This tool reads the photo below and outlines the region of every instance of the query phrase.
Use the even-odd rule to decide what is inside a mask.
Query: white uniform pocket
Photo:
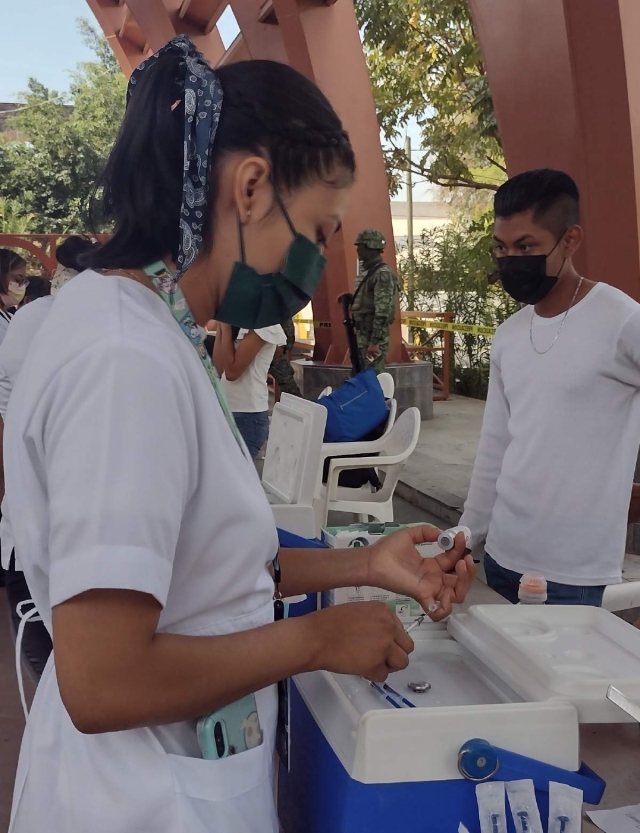
[[[171,755],[167,755],[172,772],[181,833],[277,833],[278,826],[273,803],[273,748],[266,741],[261,746],[217,761]]]

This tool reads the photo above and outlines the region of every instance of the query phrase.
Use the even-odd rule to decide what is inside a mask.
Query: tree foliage
[[[94,49],[96,60],[80,64],[72,74],[69,95],[61,95],[34,79],[29,80],[24,104],[9,121],[10,128],[20,132],[21,139],[0,144],[0,195],[17,204],[23,217],[31,216],[30,232],[85,232],[89,226],[87,207],[88,198],[115,138],[124,110],[126,81],[105,39],[99,36],[86,21],[79,21],[81,36]]]
[[[489,212],[471,221],[458,220],[423,233],[420,245],[415,246],[413,271],[414,309],[441,312],[453,312],[460,323],[496,327],[520,307],[504,291],[499,283],[492,283],[488,280],[495,272],[492,250],[492,232],[493,218]],[[457,392],[482,398],[486,395],[491,337],[464,333],[454,333],[453,371]],[[441,338],[434,331],[417,329],[416,342],[426,345],[434,344]],[[399,270],[403,281],[408,283],[409,260],[403,259]]]
[[[400,139],[409,123],[417,122],[421,131],[422,155],[411,158],[412,169],[432,183],[446,187],[462,187],[495,190],[505,177],[504,159],[489,86],[466,0],[356,0],[356,6],[382,131],[387,147],[387,162],[392,181],[397,187],[398,172],[406,169],[407,161]]]
[[[22,213],[17,202],[5,197],[0,197],[0,233],[7,234],[21,234],[30,232],[33,221],[33,217]]]

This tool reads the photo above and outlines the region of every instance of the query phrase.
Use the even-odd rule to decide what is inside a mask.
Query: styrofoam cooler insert
[[[434,635],[418,640],[408,668],[390,675],[387,681],[395,690],[413,702],[417,708],[395,708],[382,700],[366,681],[358,677],[321,672],[298,675],[293,680],[328,742],[351,777],[364,783],[391,783],[456,779],[460,777],[457,767],[458,749],[472,737],[485,737],[497,746],[571,771],[579,768],[578,720],[575,708],[569,702],[523,703],[515,692],[496,674],[449,636],[442,638],[438,627]],[[431,690],[422,695],[409,691],[407,683],[423,680],[431,683]]]
[[[582,722],[623,722],[625,715],[606,699],[606,692],[610,683],[620,688],[632,699],[640,699],[640,631],[609,612],[598,608],[579,606],[516,606],[482,605],[470,608],[468,613],[451,617],[449,628],[451,634],[497,673],[524,699],[542,700],[560,697],[570,700],[577,706]]]
[[[518,702],[521,698],[496,675],[483,665],[463,646],[451,639],[443,640],[436,639],[419,642],[407,668],[389,675],[387,682],[396,692],[406,698],[418,708],[427,708],[497,704],[507,702]],[[362,715],[373,709],[387,708],[394,709],[392,705],[381,699],[380,695],[362,678],[335,674],[335,679],[357,711]],[[420,694],[409,690],[408,683],[422,681],[430,682],[431,687],[427,692]]]

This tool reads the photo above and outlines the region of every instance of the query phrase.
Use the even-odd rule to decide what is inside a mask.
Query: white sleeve
[[[256,333],[264,342],[278,346],[286,345],[286,336],[281,325],[275,325],[270,327],[260,328],[255,330]]]
[[[624,323],[619,334],[614,355],[614,369],[615,377],[624,383],[640,388],[640,309],[637,309]]]
[[[497,494],[496,483],[501,471],[504,454],[510,442],[508,425],[510,413],[503,386],[500,369],[492,351],[487,399],[478,450],[475,462],[468,494],[460,524],[468,527],[471,532],[473,548],[485,542]]]
[[[43,405],[41,427],[33,437],[42,436],[44,472],[49,499],[50,602],[52,607],[90,589],[126,589],[148,593],[165,605],[170,584],[174,556],[184,510],[197,478],[197,445],[193,401],[186,383],[167,361],[153,355],[146,347],[109,339],[93,346],[63,367],[53,379]]]

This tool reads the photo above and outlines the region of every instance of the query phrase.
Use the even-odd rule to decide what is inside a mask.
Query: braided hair
[[[175,257],[178,249],[178,221],[182,197],[184,96],[180,81],[182,69],[178,56],[170,53],[162,56],[142,74],[113,150],[91,201],[94,225],[112,221],[116,232],[104,246],[89,253],[83,261],[93,267],[142,267],[168,253]],[[216,70],[224,96],[216,137],[212,149],[210,186],[203,233],[205,249],[210,248],[213,234],[213,211],[221,162],[228,153],[245,152],[269,160],[273,186],[279,194],[290,193],[307,184],[318,181],[341,188],[355,176],[355,157],[349,138],[331,104],[314,84],[286,64],[256,60],[223,66]]]

